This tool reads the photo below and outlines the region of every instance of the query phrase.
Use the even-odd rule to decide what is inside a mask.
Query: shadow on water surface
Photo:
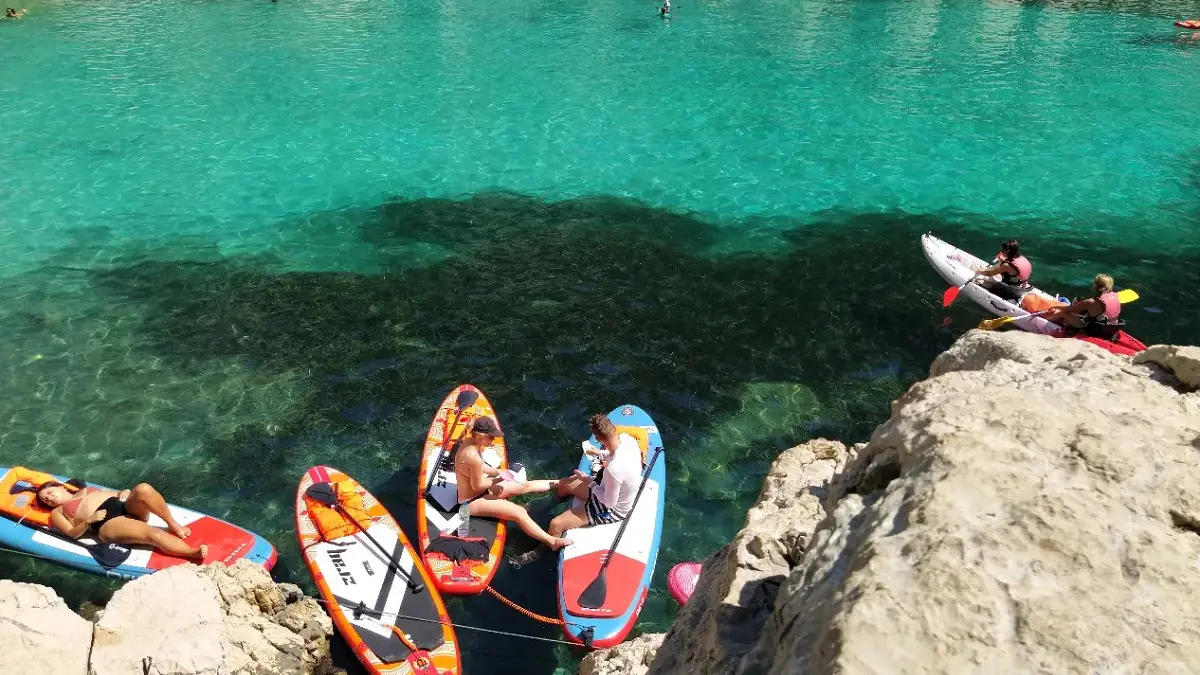
[[[907,214],[832,213],[790,224],[771,221],[781,239],[773,252],[723,253],[729,241],[758,223],[723,229],[692,217],[610,198],[548,202],[520,195],[485,194],[462,200],[393,200],[378,207],[309,215],[303,226],[356,222],[356,236],[383,260],[381,273],[282,271],[281,261],[267,256],[188,260],[145,246],[101,269],[87,269],[88,252],[0,287],[0,329],[11,348],[0,362],[12,385],[0,411],[11,422],[0,438],[0,461],[77,474],[115,486],[149,478],[173,501],[235,521],[270,538],[280,550],[279,578],[309,583],[293,542],[292,501],[300,473],[315,462],[339,466],[367,485],[413,533],[416,453],[438,401],[458,382],[476,382],[496,405],[513,452],[536,475],[566,473],[574,464],[588,414],[630,401],[651,411],[667,440],[670,483],[666,531],[655,581],[659,588],[673,563],[706,556],[736,532],[776,452],[815,435],[862,441],[888,415],[888,403],[924,374],[935,355],[982,316],[970,307],[952,307],[953,328],[940,327],[942,284],[923,259],[916,237],[930,229],[982,254],[1021,225]],[[1137,314],[1133,330],[1150,342],[1196,334],[1196,301],[1174,288],[1171,275],[1193,275],[1199,261],[1195,251],[1164,256],[1120,248],[1081,248],[1072,239],[1028,237],[1051,281],[1076,282],[1076,261],[1110,260],[1120,282],[1127,277],[1164,312]],[[561,647],[460,630],[468,673],[548,673],[570,661]],[[505,566],[495,582],[500,591],[540,613],[554,615],[554,557],[518,569]],[[448,601],[456,622],[554,637],[559,635],[484,597]],[[664,593],[651,593],[639,630],[665,630],[675,610]],[[72,603],[110,591],[62,573],[53,581]],[[22,580],[46,580],[53,572],[2,559],[0,572]],[[516,533],[510,546],[529,548],[529,540]]]

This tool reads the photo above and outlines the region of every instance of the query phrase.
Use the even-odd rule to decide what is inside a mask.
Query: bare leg
[[[525,509],[517,505],[502,499],[492,499],[484,498],[471,503],[470,510],[471,515],[501,519],[516,522],[526,534],[544,544],[552,550],[557,550],[574,542],[563,538],[551,536],[536,523]]]
[[[190,529],[183,526],[174,520],[162,496],[151,486],[145,483],[140,483],[131,490],[130,495],[125,503],[125,509],[131,515],[144,521],[152,514],[157,516],[165,522],[172,533],[182,539],[186,539],[191,534]]]
[[[589,484],[584,482],[583,480],[573,475],[573,476],[560,480],[556,488],[556,492],[559,497],[575,496],[581,499],[586,499],[588,494]]]
[[[126,517],[118,517],[104,524],[99,533],[100,537],[103,541],[129,545],[148,545],[168,555],[191,559],[201,564],[208,551],[207,545],[193,547],[174,535],[163,531],[137,519]]]
[[[586,504],[580,504],[560,514],[553,519],[549,526],[549,533],[553,536],[558,537],[562,535],[566,530],[589,526],[590,523],[586,513]]]
[[[527,494],[550,492],[557,485],[558,481],[554,480],[531,480],[524,483],[513,481],[503,481],[504,490],[503,494],[505,498]]]

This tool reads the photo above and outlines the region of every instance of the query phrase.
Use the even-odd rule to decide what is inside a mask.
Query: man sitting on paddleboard
[[[475,419],[469,435],[464,437],[451,453],[457,480],[459,505],[468,504],[469,515],[515,521],[526,534],[544,544],[553,551],[573,543],[569,540],[550,535],[537,524],[526,509],[508,501],[509,497],[523,494],[547,492],[555,487],[559,481],[544,480],[518,481],[499,469],[489,466],[483,461],[481,453],[491,444],[494,438],[503,437],[498,425],[492,418],[484,416]]]
[[[1032,265],[1020,252],[1019,242],[1015,239],[1002,242],[1001,251],[997,256],[998,262],[994,265],[977,271],[976,282],[1006,300],[1017,301],[1030,290],[1029,280],[1032,273]],[[1001,275],[1001,280],[998,282],[990,277],[997,274]]]
[[[191,534],[190,529],[179,524],[172,516],[162,496],[152,487],[145,483],[136,484],[132,489],[119,492],[92,487],[82,487],[73,493],[62,482],[48,482],[37,487],[36,499],[44,507],[51,510],[50,520],[54,527],[72,539],[77,539],[86,533],[105,543],[150,546],[166,554],[203,563],[208,548],[205,544],[195,548],[184,541]],[[169,533],[147,523],[150,514],[157,516],[168,525]]]
[[[557,492],[561,498],[572,494],[585,502],[557,516],[550,522],[549,532],[556,537],[568,529],[617,522],[629,516],[641,479],[641,452],[637,439],[627,434],[619,434],[614,424],[607,416],[596,414],[589,419],[592,433],[605,449],[586,448],[584,452],[608,461],[596,480],[577,469],[572,476],[558,481]]]
[[[1068,306],[1052,308],[1044,315],[1044,319],[1068,328],[1088,330],[1097,328],[1102,329],[1111,324],[1116,325],[1116,321],[1121,311],[1121,304],[1117,294],[1113,291],[1114,281],[1112,277],[1106,274],[1101,274],[1094,277],[1093,285],[1095,296],[1078,300]]]

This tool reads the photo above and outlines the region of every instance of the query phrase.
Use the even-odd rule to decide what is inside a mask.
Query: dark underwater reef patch
[[[220,258],[214,242],[184,242],[200,255],[181,260],[177,247],[138,243],[110,256],[104,269],[90,269],[91,247],[112,246],[81,235],[74,251],[0,289],[0,328],[11,348],[0,359],[12,385],[0,408],[9,424],[0,441],[0,462],[45,466],[123,483],[147,477],[178,502],[219,513],[269,536],[281,550],[280,577],[304,581],[306,575],[294,550],[290,502],[301,470],[322,461],[355,473],[411,527],[415,453],[437,401],[457,382],[475,381],[499,408],[513,451],[538,474],[561,472],[573,465],[587,415],[629,400],[653,412],[671,446],[671,523],[664,550],[675,558],[703,556],[735,530],[776,450],[817,435],[862,441],[886,415],[889,402],[923,374],[936,354],[983,315],[966,305],[941,310],[942,284],[918,250],[918,234],[931,230],[980,253],[992,253],[1000,237],[1021,236],[1032,256],[1060,267],[1113,272],[1160,312],[1131,311],[1132,330],[1148,342],[1195,340],[1197,303],[1178,281],[1196,277],[1196,251],[1141,251],[1128,243],[1039,235],[1041,223],[1004,223],[972,217],[887,213],[824,213],[799,221],[748,222],[728,227],[622,200],[597,198],[552,202],[499,192],[462,199],[391,200],[376,207],[307,215],[303,227],[355,223],[360,244],[373,248],[383,272],[290,272],[270,256]],[[553,613],[552,556],[531,567],[503,572],[497,585],[542,613]],[[452,601],[456,619],[489,627],[513,622],[509,610],[484,600]],[[725,253],[741,231],[766,227],[781,234],[773,251]],[[552,650],[523,652],[500,638],[472,637],[480,653],[538,654],[552,673]],[[643,615],[651,628],[668,617],[667,600],[652,596]],[[727,427],[757,418],[763,425],[742,443]],[[799,400],[796,414],[770,415],[781,395]],[[1082,271],[1058,280],[1041,268],[1063,293]],[[487,672],[531,672],[517,662]],[[707,462],[713,475],[694,475]]]

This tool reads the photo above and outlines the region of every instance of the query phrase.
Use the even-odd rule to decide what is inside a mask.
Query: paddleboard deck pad
[[[565,636],[572,642],[605,649],[622,642],[633,628],[649,591],[659,550],[664,518],[666,482],[666,453],[664,448],[654,463],[640,498],[628,518],[629,522],[615,552],[610,549],[621,526],[620,522],[571,529],[562,535],[574,543],[559,550],[558,601]],[[634,405],[625,405],[615,409],[608,415],[620,432],[635,436],[643,453],[643,472],[655,448],[663,447],[660,433],[655,423],[646,412]],[[604,603],[600,608],[582,607],[578,597],[596,578],[602,564],[609,555],[613,556],[605,576],[607,590]],[[578,469],[594,477],[600,464],[582,452]],[[573,508],[583,501],[573,497],[570,503]],[[591,437],[590,444],[599,447],[598,439]]]
[[[1143,343],[1124,331],[1118,331],[1113,339],[1082,334],[1067,334],[1062,327],[1039,316],[1033,316],[1016,302],[1002,298],[976,283],[967,283],[959,293],[995,316],[1017,317],[1011,323],[1020,330],[1062,338],[1066,337],[1086,341],[1118,355],[1131,355],[1147,348]],[[923,234],[921,238],[922,249],[928,261],[945,281],[955,287],[961,286],[974,276],[976,268],[988,266],[986,262],[929,234]],[[1040,296],[1045,302],[1058,303],[1057,297],[1034,287],[1028,292]]]
[[[89,534],[73,540],[50,526],[49,511],[38,505],[33,489],[49,481],[66,482],[68,478],[21,467],[0,467],[0,546],[48,559],[80,571],[129,580],[172,566],[194,561],[165,554],[146,546],[127,546],[102,543]],[[273,546],[263,537],[214,517],[169,504],[172,517],[192,531],[186,541],[193,546],[206,544],[210,547],[205,562],[232,563],[239,559],[247,559],[270,570],[276,562],[277,553]],[[166,523],[152,514],[147,523],[166,531]],[[89,483],[90,487],[111,490],[105,486]]]
[[[296,525],[303,557],[335,626],[369,672],[390,675],[456,675],[461,672],[461,660],[455,634],[441,598],[402,529],[372,494],[343,472],[327,466],[310,467],[299,483],[295,505]],[[310,496],[313,489],[336,495],[337,506],[328,505]]]
[[[506,538],[506,523],[495,519],[469,516],[465,542],[458,540],[458,530],[462,520],[458,513],[458,487],[450,452],[476,417],[490,416],[499,424],[499,419],[491,404],[480,389],[465,383],[449,393],[436,411],[425,440],[418,478],[417,520],[419,550],[438,590],[445,594],[467,595],[479,593],[490,584],[501,562]],[[507,469],[506,445],[503,438],[497,438],[481,454],[486,465],[503,470]],[[457,543],[461,549],[472,548],[480,552],[484,560],[461,558],[457,561],[437,550],[431,552],[430,545],[436,538],[440,544]],[[457,404],[462,396],[475,397],[474,402],[459,410]]]

